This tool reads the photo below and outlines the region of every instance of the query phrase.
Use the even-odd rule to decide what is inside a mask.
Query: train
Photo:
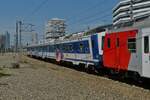
[[[79,67],[83,67],[86,69],[90,69],[98,71],[96,72],[106,71],[112,74],[117,74],[122,75],[127,77],[131,77],[135,79],[142,78],[150,78],[150,40],[149,42],[150,34],[150,27],[146,27],[138,28],[140,27],[136,28],[132,28],[116,30],[106,31],[101,32],[86,36],[79,37],[76,39],[74,39],[59,41],[49,43],[32,45],[27,46],[27,53],[29,56],[36,57],[44,59],[52,59],[56,61],[57,62],[68,62],[78,66]]]

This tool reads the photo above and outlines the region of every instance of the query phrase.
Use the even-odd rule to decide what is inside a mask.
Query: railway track
[[[35,59],[50,63],[52,63],[60,66],[61,67],[65,67],[75,70],[82,72],[83,72],[94,75],[102,77],[116,81],[120,82],[124,84],[127,84],[131,86],[136,87],[134,86],[141,88],[141,89],[145,89],[149,91],[150,91],[150,84],[149,86],[150,82],[150,79],[144,78],[143,78],[140,80],[135,80],[132,78],[125,78],[121,76],[118,75],[120,74],[110,74],[112,73],[101,71],[103,72],[98,72],[94,70],[87,71],[84,67],[74,65],[70,63],[59,63],[54,60],[46,59],[37,58],[33,57]]]

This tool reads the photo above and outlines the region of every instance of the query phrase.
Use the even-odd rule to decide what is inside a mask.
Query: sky
[[[0,0],[0,33],[5,33],[3,32],[7,31],[11,34],[11,38],[13,42],[13,36],[15,33],[15,29],[16,21],[19,20],[23,21],[25,23],[30,23],[35,25],[34,29],[37,34],[38,32],[38,35],[40,39],[43,37],[44,33],[44,28],[47,21],[52,18],[58,18],[65,19],[67,26],[67,33],[82,31],[86,30],[88,26],[89,27],[92,28],[97,26],[107,24],[112,22],[112,10],[119,0]],[[23,33],[30,37],[31,33]]]

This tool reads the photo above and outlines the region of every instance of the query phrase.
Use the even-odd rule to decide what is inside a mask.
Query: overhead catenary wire
[[[37,12],[38,14],[38,10],[39,12],[42,7],[45,7],[43,6],[47,4],[49,0],[44,0],[41,2],[30,12],[29,13],[29,14],[24,18],[29,20],[33,19],[33,17]],[[40,27],[38,26],[40,29],[41,27],[40,25]],[[35,26],[34,25],[34,27],[35,27]]]
[[[44,0],[30,13],[33,15],[37,13],[45,4],[48,4],[46,3],[50,0]]]
[[[111,9],[109,8],[105,10],[101,10],[95,13],[88,16],[83,17],[75,21],[71,21],[71,23],[83,21],[91,18],[97,16],[101,14],[101,15],[107,12],[104,11],[109,10]]]
[[[92,10],[98,7],[106,1],[107,0],[100,0],[100,1],[93,5],[85,9],[83,9],[83,10],[76,13],[74,14],[77,15],[78,15],[78,17],[84,14],[85,14],[91,10]],[[72,17],[73,16],[67,18],[69,19],[67,20],[72,21],[73,20]]]
[[[79,15],[83,14],[83,13],[88,11],[89,13],[89,9],[90,10],[96,7],[102,6],[103,4],[106,0],[100,0],[99,2],[94,5],[87,8],[88,9],[83,10],[77,14],[79,14]],[[45,4],[48,4],[46,3],[50,0],[43,0],[31,13],[31,15],[33,15],[37,13]],[[93,14],[90,16],[86,16],[88,17],[78,19],[76,22],[84,19],[89,18],[93,16],[98,15],[100,13],[102,13],[106,11],[107,10],[102,10],[104,11],[97,12],[97,13],[93,15]],[[73,19],[72,17],[71,19]]]
[[[106,10],[100,10],[102,11],[98,11],[97,13],[87,16],[83,18],[80,18],[74,21],[72,19],[76,18],[75,17],[71,18],[70,16],[70,20],[72,21],[71,25],[70,23],[69,26],[72,25],[76,24],[80,24],[82,21],[82,23],[85,22],[92,22],[90,21],[92,20],[88,21],[89,19],[93,19],[93,21],[97,20],[99,19],[97,18],[94,20],[93,17],[98,16],[99,16],[99,13],[103,13],[103,16],[106,18],[104,15],[104,12],[105,14]],[[99,2],[94,5],[87,8],[88,9],[82,10],[83,11],[79,12],[79,16],[81,12],[81,15],[83,15],[83,13],[89,12],[89,10],[95,9],[97,7],[102,6],[102,4],[107,0],[100,0]],[[48,3],[49,0],[44,0],[31,12],[30,16],[32,16],[38,12],[44,5]],[[103,19],[105,18],[100,17],[99,20]]]
[[[111,17],[111,13],[110,12],[106,12],[104,13],[100,16],[96,16],[96,18],[93,14],[93,17],[89,17],[89,18],[78,21],[74,23],[69,24],[70,27],[71,25],[70,29],[73,29],[74,26],[80,25],[87,24],[87,27],[90,26],[89,23],[91,24],[94,22],[98,21],[98,20],[102,22],[104,22],[104,20],[105,20],[109,21],[105,18]],[[84,28],[82,29],[79,30],[82,31],[86,29],[83,29],[86,27],[82,27]],[[111,23],[111,20],[110,21]],[[92,25],[92,26],[93,26],[94,25]]]
[[[102,11],[97,12],[94,14],[81,18],[74,21],[70,21],[68,24],[70,25],[68,26],[75,26],[81,24],[82,25],[88,23],[94,22],[98,20],[103,20],[103,22],[105,18],[107,20],[108,21],[106,18],[111,17],[112,17],[112,11],[113,7],[112,6],[106,9],[100,10]],[[109,20],[111,24],[112,22],[112,18],[111,20]],[[94,18],[97,16],[99,16],[99,18]],[[104,3],[102,3],[98,6],[102,6],[100,5]],[[108,11],[112,10],[111,11],[111,12]],[[103,1],[104,2],[107,0]],[[83,15],[82,13],[81,15]],[[106,13],[108,14],[105,14]]]
[[[96,13],[97,14],[91,15],[91,16],[87,16],[85,18],[80,19],[77,21],[68,25],[76,25],[76,24],[80,24],[84,22],[91,22],[92,21],[98,20],[98,19],[101,20],[101,19],[105,19],[106,17],[111,17],[109,15],[111,15],[111,12],[105,12],[105,11],[101,12],[102,14],[100,14],[100,12]],[[99,15],[101,15],[99,16]],[[98,13],[99,13],[99,14]],[[98,16],[97,15],[98,15]],[[95,18],[96,17],[96,18]],[[91,20],[92,19],[92,20]]]
[[[49,0],[44,0],[34,9],[33,10],[30,14],[26,16],[28,18],[32,16],[38,12]],[[31,29],[29,30],[27,30],[28,26],[28,25],[32,26],[34,25],[30,24],[29,24],[26,26],[23,25],[25,25],[26,24],[22,24],[22,21],[18,21],[20,22],[20,41],[22,40],[21,36],[22,38],[21,33],[22,31],[26,32],[32,32],[33,31],[31,26]],[[24,28],[24,30],[22,30],[22,25],[23,26],[24,26]],[[21,41],[20,44],[21,46]],[[17,23],[18,23],[18,22],[17,21]]]
[[[87,16],[83,18],[81,18],[73,22],[69,23],[69,26],[75,26],[81,24],[91,23],[91,22],[94,22],[98,20],[103,20],[109,17],[112,17],[111,13],[112,14],[112,11],[111,12],[109,11],[108,10],[112,9],[112,7],[109,7],[107,9],[99,11],[97,13]],[[97,17],[98,15],[99,17]],[[107,11],[106,10],[107,10]],[[100,16],[99,15],[100,15]],[[95,17],[96,17],[96,18]]]
[[[106,18],[110,17],[110,15],[109,17],[110,13],[108,13],[102,16],[98,17],[97,17],[93,19],[88,20],[84,20],[83,24],[82,22],[77,22],[70,25],[71,26],[75,26],[80,25],[87,24],[88,27],[89,25],[88,26],[89,22],[91,24],[94,22],[98,21],[98,20],[102,22],[104,22],[104,19],[106,22]],[[108,20],[107,19],[107,21],[108,21]]]

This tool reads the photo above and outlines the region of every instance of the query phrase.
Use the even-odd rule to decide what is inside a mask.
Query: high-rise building
[[[0,51],[1,51],[5,50],[5,46],[6,42],[5,43],[6,40],[5,35],[1,34],[0,37]]]
[[[150,14],[150,0],[120,0],[120,2],[114,7],[113,12],[113,24],[116,25],[125,24],[129,25],[127,24],[132,24],[134,22],[140,21],[146,19],[144,18],[149,18]]]
[[[45,37],[48,42],[50,39],[58,38],[62,36],[64,36],[66,27],[65,22],[65,20],[56,18],[52,18],[54,19],[49,20],[47,24],[46,25],[46,33]]]
[[[10,35],[7,31],[5,34],[1,34],[0,37],[0,51],[4,51],[5,49],[5,51],[10,49]]]
[[[5,48],[8,49],[10,48],[10,33],[9,35],[8,31],[6,31],[5,36]]]
[[[17,53],[18,47],[18,35],[16,33],[14,36],[14,51],[16,51]]]
[[[37,44],[38,42],[38,37],[37,33],[32,33],[32,44]]]

